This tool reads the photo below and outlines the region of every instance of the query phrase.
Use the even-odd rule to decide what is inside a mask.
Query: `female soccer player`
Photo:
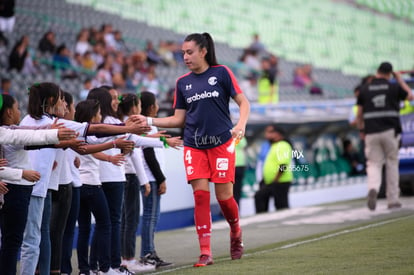
[[[234,143],[244,136],[247,121],[250,110],[249,102],[242,92],[233,74],[227,66],[217,64],[213,39],[208,33],[195,33],[187,36],[184,41],[182,47],[184,62],[191,71],[178,79],[176,85],[174,106],[175,110],[174,115],[162,118],[155,118],[147,117],[148,124],[163,127],[184,127],[184,157],[187,179],[194,191],[195,209],[194,217],[200,248],[200,254],[199,261],[193,265],[197,267],[213,264],[213,260],[210,246],[211,226],[209,181],[214,183],[216,196],[224,216],[230,225],[231,253],[231,259],[241,259],[243,252],[242,233],[239,224],[239,217],[238,206],[233,196],[233,187],[235,171],[235,164]],[[240,111],[240,119],[234,127],[230,118],[229,104],[230,96],[238,104]]]

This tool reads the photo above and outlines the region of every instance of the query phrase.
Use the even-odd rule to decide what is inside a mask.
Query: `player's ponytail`
[[[205,38],[207,42],[207,53],[205,57],[205,58],[207,62],[210,66],[218,65],[218,64],[215,53],[215,47],[214,42],[210,34],[206,32],[202,34]]]

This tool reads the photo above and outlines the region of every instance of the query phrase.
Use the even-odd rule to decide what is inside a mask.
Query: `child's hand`
[[[164,134],[168,131],[164,130],[163,131],[159,131],[159,132],[147,135],[146,137],[153,137],[155,138],[164,137],[168,138],[172,136]]]
[[[125,161],[125,158],[123,154],[118,154],[113,156],[109,155],[108,157],[108,161],[117,166],[121,166]]]
[[[150,194],[151,190],[151,185],[149,183],[145,183],[147,184],[144,184],[145,189],[144,196],[146,197]]]
[[[9,191],[7,187],[7,184],[3,182],[0,181],[0,194],[5,194]]]
[[[177,149],[182,146],[183,146],[183,142],[181,138],[181,137],[177,136],[179,137],[175,137],[167,138],[166,140],[169,146],[173,148]]]
[[[0,167],[7,166],[8,162],[7,163],[7,159],[0,159]]]
[[[32,170],[23,170],[23,173],[22,178],[26,180],[31,182],[35,182],[39,180],[41,176],[39,172]]]
[[[167,186],[166,188],[166,183],[165,181],[163,182],[159,185],[158,192],[159,195],[165,194],[166,192]]]

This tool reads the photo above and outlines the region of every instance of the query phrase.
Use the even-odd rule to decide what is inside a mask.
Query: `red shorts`
[[[210,182],[219,183],[225,183],[230,182],[234,183],[235,171],[235,154],[234,150],[228,149],[234,139],[230,139],[228,142],[216,147],[208,149],[200,149],[184,146],[184,160],[186,171],[187,181],[189,182],[196,179],[209,179]]]

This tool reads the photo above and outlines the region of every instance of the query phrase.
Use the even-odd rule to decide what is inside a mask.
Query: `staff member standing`
[[[263,166],[263,184],[255,195],[255,199],[256,213],[267,212],[268,210],[270,196],[274,198],[275,209],[279,210],[289,208],[288,193],[293,179],[292,164],[292,147],[286,139],[285,133],[283,129],[275,125],[270,125],[265,128],[265,137],[271,144]]]
[[[399,198],[400,193],[399,186],[398,155],[400,136],[402,130],[399,118],[400,101],[414,98],[409,87],[402,78],[399,73],[393,71],[392,63],[384,62],[380,65],[375,76],[370,83],[362,87],[357,100],[358,109],[357,114],[358,125],[359,129],[365,133],[365,155],[367,160],[368,194],[368,208],[373,211],[376,207],[376,202],[377,196],[381,182],[381,172],[384,162],[386,166],[387,201],[389,209],[402,207]],[[390,83],[390,80],[393,75],[398,83]]]

